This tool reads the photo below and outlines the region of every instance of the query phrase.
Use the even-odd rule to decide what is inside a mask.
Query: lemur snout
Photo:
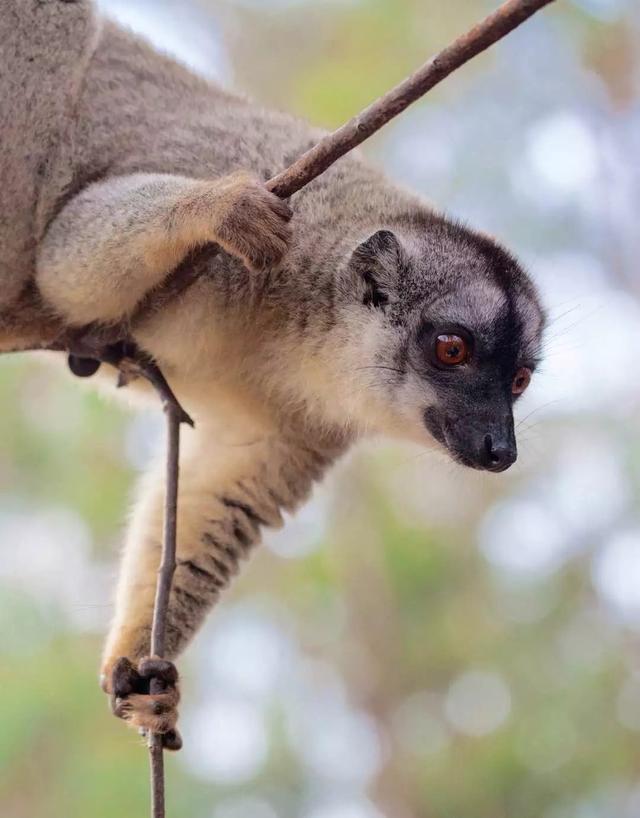
[[[488,418],[486,414],[461,416],[456,419],[439,417],[433,409],[425,414],[426,425],[436,439],[446,446],[454,459],[467,467],[498,473],[504,471],[517,460],[517,448],[512,413],[497,421],[493,415]]]
[[[487,433],[484,438],[484,444],[479,461],[486,470],[494,472],[502,472],[511,466],[517,460],[517,450],[514,439],[503,438]]]
[[[480,430],[468,430],[464,436],[453,439],[447,434],[447,445],[456,460],[469,467],[496,473],[504,471],[510,467],[517,459],[517,448],[514,435],[510,434],[508,430],[487,432],[483,434]]]

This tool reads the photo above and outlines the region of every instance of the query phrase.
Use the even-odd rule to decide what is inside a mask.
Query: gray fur
[[[42,207],[42,194],[55,188],[60,193],[71,182],[70,145],[65,143],[71,136],[69,125],[74,119],[74,108],[96,39],[97,30],[92,4],[84,2],[72,3],[55,0],[2,0],[0,7],[0,97],[2,104],[0,167],[0,310],[14,304],[21,290],[34,273],[36,246],[43,235],[47,216]]]
[[[360,435],[379,432],[446,446],[455,458],[490,433],[513,435],[511,384],[518,367],[535,365],[544,318],[533,286],[516,261],[492,240],[446,220],[415,196],[396,187],[352,153],[291,199],[292,214],[259,184],[233,172],[247,170],[266,181],[316,141],[321,133],[288,115],[267,110],[204,81],[112,22],[96,21],[88,0],[3,0],[0,21],[0,92],[3,102],[0,165],[0,328],[14,325],[26,293],[37,287],[48,309],[70,326],[128,316],[143,296],[187,257],[202,275],[185,295],[136,328],[136,338],[159,362],[198,424],[183,453],[177,576],[171,602],[170,653],[178,653],[267,525],[279,525],[282,511],[295,509],[329,465]],[[147,651],[161,530],[162,477],[153,472],[137,506],[124,561],[115,622],[104,656],[107,673],[119,655],[139,656]],[[474,337],[476,359],[457,374],[439,372],[430,362],[433,332],[446,325],[461,325]],[[215,241],[229,252],[211,252]]]

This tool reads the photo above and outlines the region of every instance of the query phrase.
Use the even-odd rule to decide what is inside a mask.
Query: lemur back
[[[27,281],[33,276],[36,247],[45,230],[49,214],[42,209],[41,195],[43,188],[63,190],[71,180],[71,167],[59,161],[60,154],[70,149],[62,144],[68,137],[81,84],[96,41],[98,29],[92,2],[63,3],[58,0],[2,0],[0,16],[0,96],[2,108],[0,166],[0,309],[12,304]]]
[[[92,181],[109,176],[141,172],[173,173],[196,178],[217,178],[238,169],[249,170],[265,180],[287,167],[322,136],[323,131],[291,115],[265,108],[196,75],[169,57],[159,53],[143,39],[113,22],[105,19],[102,25],[99,40],[86,74],[70,126],[72,130],[70,162],[74,165],[74,181],[57,203],[58,210],[65,200]],[[343,183],[346,187],[355,183],[379,186],[382,176],[375,169],[362,163],[353,154],[345,158],[296,196],[296,214],[301,215],[310,200],[315,225],[318,214],[326,218],[325,208],[314,207],[322,197],[319,192]],[[360,214],[352,209],[353,192],[346,202],[335,201],[337,222],[348,211],[351,221]],[[382,197],[386,207],[393,188],[389,185],[385,191],[372,192],[374,198],[361,196],[362,186],[356,195],[359,202],[373,204]]]
[[[77,130],[73,147],[77,186],[104,175],[146,172],[174,173],[201,178],[217,177],[238,168],[251,169],[265,179],[281,169],[314,141],[312,128],[290,116],[269,111],[240,97],[227,92],[157,52],[142,39],[112,22],[105,21],[98,44],[88,69],[76,111]]]

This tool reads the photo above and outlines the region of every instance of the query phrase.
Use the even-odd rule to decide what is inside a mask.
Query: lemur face
[[[366,288],[362,303],[375,312],[387,327],[384,344],[375,351],[377,366],[390,368],[394,375],[384,378],[387,398],[392,400],[410,438],[420,438],[416,426],[447,450],[454,460],[469,467],[501,473],[515,462],[517,453],[512,406],[527,387],[538,362],[544,316],[535,289],[516,261],[489,239],[436,218],[425,231],[380,231],[357,250],[356,260],[368,262],[360,269]]]
[[[429,387],[430,398],[424,407],[423,418],[428,432],[447,449],[454,459],[464,465],[493,472],[502,472],[516,461],[517,449],[513,416],[513,404],[527,388],[537,362],[537,346],[526,343],[524,327],[532,306],[525,301],[518,305],[519,298],[511,299],[498,288],[485,285],[470,285],[441,299],[438,303],[426,305],[421,322],[410,343],[409,359],[414,370]]]

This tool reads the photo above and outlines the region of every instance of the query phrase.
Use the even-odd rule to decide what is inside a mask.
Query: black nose
[[[514,441],[504,438],[497,437],[487,433],[484,438],[484,445],[480,460],[484,468],[493,472],[500,472],[505,470],[511,466],[517,458],[517,450]]]

